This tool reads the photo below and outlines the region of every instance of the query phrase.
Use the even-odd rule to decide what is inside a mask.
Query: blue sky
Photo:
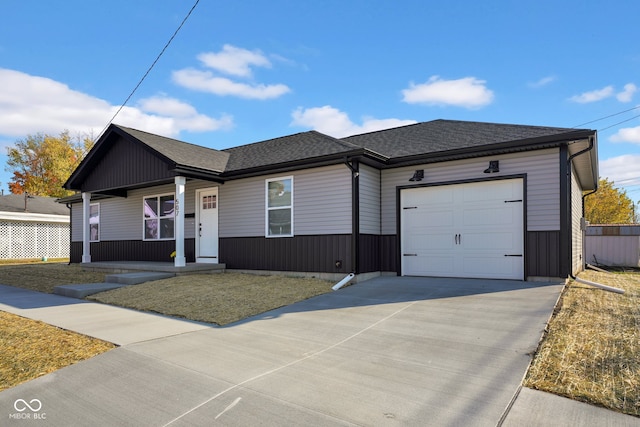
[[[434,119],[448,119],[595,129],[599,131],[600,175],[614,180],[636,202],[640,201],[640,116],[640,12],[640,1],[628,0],[606,2],[589,0],[537,1],[344,1],[224,1],[200,0],[188,20],[114,122],[213,148],[226,148],[313,129],[338,137]],[[25,0],[0,2],[0,184],[6,190],[11,175],[4,170],[6,148],[28,135],[41,132],[55,134],[67,128],[72,134],[92,132],[97,137],[142,77],[191,8],[196,0],[74,0],[56,1]]]

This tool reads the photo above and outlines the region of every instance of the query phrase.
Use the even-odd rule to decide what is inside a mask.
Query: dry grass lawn
[[[93,295],[87,298],[98,302],[158,313],[221,325],[225,325],[234,322],[331,291],[331,282],[316,279],[275,276],[263,276],[235,273],[221,273],[217,274],[181,276],[122,288]]]
[[[113,344],[68,331],[37,321],[0,311],[0,391],[54,371],[61,368],[92,357],[115,347]]]
[[[536,356],[525,380],[524,386],[553,393],[640,417],[640,273],[624,273],[612,274],[590,271],[585,271],[578,276],[583,279],[616,287],[626,290],[624,295],[612,293],[575,282],[570,283],[565,289],[559,306],[548,328],[548,332]]]
[[[7,265],[0,265],[0,284],[19,287],[36,291],[47,293],[52,293],[54,287],[60,285],[86,283],[99,283],[104,281],[105,273],[83,271],[78,264],[67,265],[66,263],[27,263],[29,264]]]

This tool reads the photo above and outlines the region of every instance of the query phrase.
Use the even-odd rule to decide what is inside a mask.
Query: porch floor
[[[158,262],[136,261],[105,261],[101,262],[81,263],[82,270],[101,271],[113,273],[123,273],[144,271],[147,272],[165,272],[172,273],[176,275],[201,274],[221,273],[225,271],[226,265],[222,264],[194,263],[189,263],[184,267],[175,267],[172,262]]]

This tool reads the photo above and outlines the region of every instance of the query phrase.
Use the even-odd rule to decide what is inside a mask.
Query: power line
[[[198,4],[200,0],[196,0],[195,2],[187,14],[173,34],[150,66],[137,84],[106,125],[100,133],[101,136],[107,128],[113,121],[132,97],[139,87],[143,82],[159,60],[171,43],[185,23],[192,13],[195,8]]]
[[[599,129],[599,132],[606,130],[619,125],[626,122],[630,121],[636,118],[640,117],[640,115],[636,115],[630,118],[614,124],[606,127],[604,128]],[[638,108],[637,106],[636,108]]]
[[[599,121],[629,112],[640,108],[640,105],[637,106],[629,109],[616,113],[609,115],[593,120],[573,126],[572,128],[575,128]],[[637,116],[636,116],[632,118],[639,117]],[[623,123],[625,122],[620,122]]]
[[[616,181],[616,184],[627,182],[633,182],[640,181],[640,177],[631,177],[633,178],[628,178],[622,179],[618,181]],[[640,184],[632,184],[635,185],[640,185]]]

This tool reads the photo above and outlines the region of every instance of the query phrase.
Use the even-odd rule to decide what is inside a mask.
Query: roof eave
[[[521,140],[517,140],[504,142],[476,147],[470,147],[454,150],[448,150],[432,153],[428,153],[391,158],[387,163],[387,167],[394,167],[415,164],[433,163],[477,157],[482,157],[492,155],[552,148],[578,140],[587,139],[595,135],[595,131],[589,130],[578,130],[578,131]]]
[[[194,178],[217,182],[220,183],[224,183],[225,179],[221,177],[221,173],[217,171],[210,171],[186,165],[176,165],[170,170],[178,176],[184,176],[190,178]]]
[[[350,159],[362,156],[367,150],[358,147],[357,149],[333,154],[274,164],[232,171],[221,174],[221,178],[227,180],[245,178],[269,174],[279,173],[315,167],[327,166],[342,163],[344,163],[345,159]]]

